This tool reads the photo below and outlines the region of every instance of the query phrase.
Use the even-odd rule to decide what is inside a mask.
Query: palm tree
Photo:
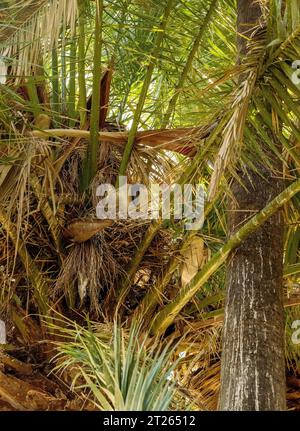
[[[8,340],[16,339],[31,350],[37,341],[60,337],[57,330],[52,334],[56,313],[64,315],[59,324],[63,337],[70,318],[79,324],[70,336],[85,334],[72,351],[59,347],[68,356],[67,363],[86,371],[88,385],[93,381],[92,363],[78,360],[83,345],[87,347],[89,331],[77,329],[88,325],[83,317],[85,313],[112,333],[112,322],[117,314],[126,335],[136,318],[148,338],[158,335],[157,353],[168,344],[176,367],[174,378],[184,391],[186,404],[197,396],[197,408],[216,407],[219,384],[220,333],[224,310],[226,261],[228,282],[224,331],[223,364],[220,409],[284,409],[283,304],[288,323],[298,310],[297,282],[300,269],[298,250],[299,190],[298,166],[299,114],[298,107],[299,85],[294,79],[293,62],[298,59],[299,27],[299,7],[296,0],[282,5],[280,1],[262,2],[254,7],[251,2],[189,0],[183,3],[175,0],[145,2],[141,0],[103,1],[40,0],[29,3],[2,2],[0,39],[2,82],[0,89],[1,152],[0,185],[1,311],[8,330]],[[99,184],[108,183],[118,186],[118,177],[125,174],[131,183],[140,182],[150,187],[152,182],[202,185],[207,193],[204,227],[199,231],[184,231],[184,221],[119,220],[108,224],[95,218],[96,189]],[[287,338],[286,363],[291,373],[299,373],[299,350]],[[101,369],[91,401],[104,409],[102,387],[109,384]],[[245,380],[245,369],[237,366],[240,357],[247,361],[257,342],[259,348]],[[237,11],[240,27],[247,21],[251,28],[240,28],[238,47],[235,40]],[[278,396],[274,399],[265,378],[277,382]],[[40,359],[56,355],[51,348],[39,348]],[[265,373],[264,355],[277,364]],[[73,373],[68,370],[63,376],[69,384]],[[184,352],[185,359],[177,364],[178,352]],[[102,342],[91,335],[91,347]],[[243,396],[234,402],[243,382]],[[20,408],[23,400],[17,400],[13,408]],[[242,274],[248,281],[240,284]],[[259,319],[254,331],[255,315]],[[16,399],[11,393],[6,400]],[[118,366],[109,360],[109,367]]]

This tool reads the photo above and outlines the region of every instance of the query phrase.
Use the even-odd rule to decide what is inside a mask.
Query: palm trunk
[[[281,211],[278,211],[261,227],[249,236],[232,255],[228,263],[227,286],[224,326],[219,410],[284,410],[286,405],[285,393],[284,329],[282,280],[283,276],[283,219]],[[251,171],[242,176],[243,186],[235,181],[232,187],[234,200],[230,202],[228,215],[230,233],[234,233],[254,211],[260,210],[282,190],[282,181],[275,178],[264,166],[257,166],[265,179]],[[249,36],[261,13],[259,5],[251,0],[238,0],[238,31]],[[238,47],[240,56],[246,53],[245,38],[238,37]]]

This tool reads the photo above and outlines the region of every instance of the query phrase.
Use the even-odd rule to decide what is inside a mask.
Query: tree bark
[[[219,404],[219,410],[246,410],[250,411],[269,410],[286,410],[285,389],[284,323],[283,306],[283,217],[280,210],[241,245],[230,258],[227,269],[227,290],[223,334],[223,345],[221,365],[221,384]],[[282,191],[282,181],[275,178],[267,168],[257,163],[257,168],[264,178],[250,170],[241,177],[243,185],[234,180],[231,192],[235,198],[230,202],[228,216],[229,230],[232,234],[241,226],[248,217],[252,216]],[[238,31],[250,36],[251,30],[262,14],[259,5],[251,0],[238,0]],[[239,35],[238,40],[239,61],[246,52],[246,40]],[[274,165],[279,170],[281,165],[274,158]]]

